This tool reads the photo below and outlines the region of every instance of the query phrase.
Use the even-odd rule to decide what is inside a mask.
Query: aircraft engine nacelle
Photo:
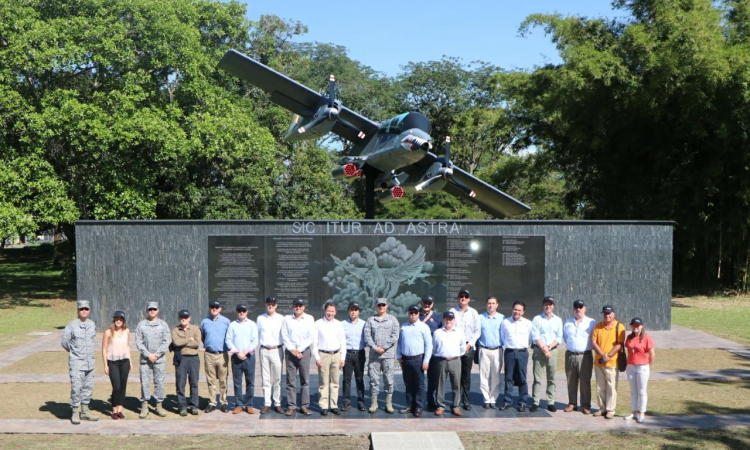
[[[382,192],[378,194],[378,198],[381,203],[386,203],[390,201],[396,200],[404,197],[404,189],[400,186],[395,186],[389,190]]]
[[[336,179],[343,179],[349,181],[365,176],[361,168],[362,164],[359,164],[351,162],[340,166],[332,170],[332,176]]]

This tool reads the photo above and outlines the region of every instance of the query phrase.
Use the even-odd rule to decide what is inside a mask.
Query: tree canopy
[[[414,109],[431,119],[436,153],[447,135],[452,137],[452,159],[459,166],[533,207],[522,219],[675,219],[675,282],[703,286],[726,286],[746,290],[750,265],[750,166],[750,0],[616,0],[611,3],[627,15],[616,19],[534,14],[519,25],[521,35],[541,28],[558,48],[562,62],[525,70],[508,71],[482,61],[467,63],[456,56],[408,63],[397,77],[389,77],[351,58],[340,43],[301,42],[308,27],[298,21],[267,15],[254,22],[247,20],[245,3],[208,0],[15,0],[0,7],[0,239],[61,225],[72,239],[76,219],[163,219],[362,218],[364,183],[345,184],[330,179],[334,161],[347,154],[349,143],[331,136],[316,142],[282,143],[290,115],[259,90],[215,68],[226,49],[235,48],[315,89],[324,88],[329,74],[337,75],[337,96],[348,107],[378,121]],[[483,219],[490,218],[471,204],[443,193],[411,196],[376,208],[382,218]]]

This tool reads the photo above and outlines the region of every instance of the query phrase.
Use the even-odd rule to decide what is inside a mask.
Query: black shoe
[[[486,409],[490,409],[489,403],[485,403],[487,402],[483,403],[483,408]]]
[[[338,408],[334,408],[330,410],[331,413],[335,415],[340,415],[340,410]]]
[[[411,409],[407,407],[406,407],[399,410],[398,409],[399,414],[409,414],[411,411]]]
[[[497,407],[494,403],[490,403],[489,405],[489,409],[497,409]]]
[[[421,417],[423,413],[423,411],[422,409],[418,409],[414,411],[414,417]]]
[[[356,408],[360,411],[366,411],[366,410],[364,402],[358,402],[358,407]]]
[[[216,410],[216,406],[214,405],[209,405],[205,408],[204,413],[210,413]]]
[[[229,408],[228,404],[222,404],[220,407],[220,411],[223,413],[227,413],[229,412]]]
[[[437,405],[432,403],[428,403],[427,409],[430,411],[435,411],[437,409]]]
[[[326,409],[324,409],[320,411],[320,415],[325,416],[329,415],[328,414],[328,410]]]
[[[533,404],[530,409],[530,412],[534,413],[535,412],[538,410],[538,406],[537,404]]]
[[[194,407],[188,407],[187,410],[189,414],[194,415],[198,415],[199,413],[198,408]]]
[[[547,408],[548,411],[553,412],[553,413],[557,411],[557,408],[553,405],[548,405]]]
[[[279,414],[284,414],[285,412],[281,406],[279,405],[277,405],[273,410]]]
[[[463,405],[463,409],[468,411],[472,409],[470,404],[468,403],[464,403]]]
[[[509,404],[504,404],[504,405],[498,408],[501,411],[505,411],[511,408],[511,405]]]
[[[341,411],[349,411],[347,410],[351,409],[351,405],[349,404],[344,404],[341,409]]]
[[[522,413],[525,412],[526,407],[525,404],[521,403],[518,408],[518,411]]]
[[[306,407],[301,407],[300,409],[300,413],[306,416],[310,416],[312,414],[310,410]],[[327,411],[326,412],[327,414]]]

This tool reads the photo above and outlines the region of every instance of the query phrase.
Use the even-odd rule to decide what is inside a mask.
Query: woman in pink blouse
[[[113,389],[111,397],[112,411],[111,416],[113,420],[126,419],[122,412],[129,372],[131,367],[130,360],[129,330],[125,323],[125,315],[123,311],[116,311],[113,315],[113,321],[111,325],[104,333],[102,341],[102,354],[105,374],[109,375]]]
[[[642,320],[636,317],[632,319],[630,323],[632,332],[627,338],[625,344],[628,356],[627,375],[630,386],[631,398],[631,407],[632,413],[624,418],[629,421],[634,418],[639,423],[645,422],[645,413],[647,405],[647,386],[650,370],[650,364],[653,362],[655,354],[653,341],[650,335],[646,334]]]

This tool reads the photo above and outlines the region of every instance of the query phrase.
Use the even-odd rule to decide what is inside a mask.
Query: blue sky
[[[480,59],[507,69],[528,68],[559,60],[556,50],[542,29],[536,29],[526,37],[517,36],[518,25],[530,14],[557,12],[566,15],[621,17],[626,13],[612,10],[610,0],[534,0],[520,1],[498,0],[386,0],[365,2],[360,0],[322,2],[294,0],[256,2],[246,0],[249,20],[257,20],[262,14],[273,14],[283,18],[299,20],[310,28],[308,33],[295,41],[333,43],[348,48],[350,57],[390,76],[396,76],[409,61],[420,62],[438,60],[444,55],[461,57],[466,63]]]

